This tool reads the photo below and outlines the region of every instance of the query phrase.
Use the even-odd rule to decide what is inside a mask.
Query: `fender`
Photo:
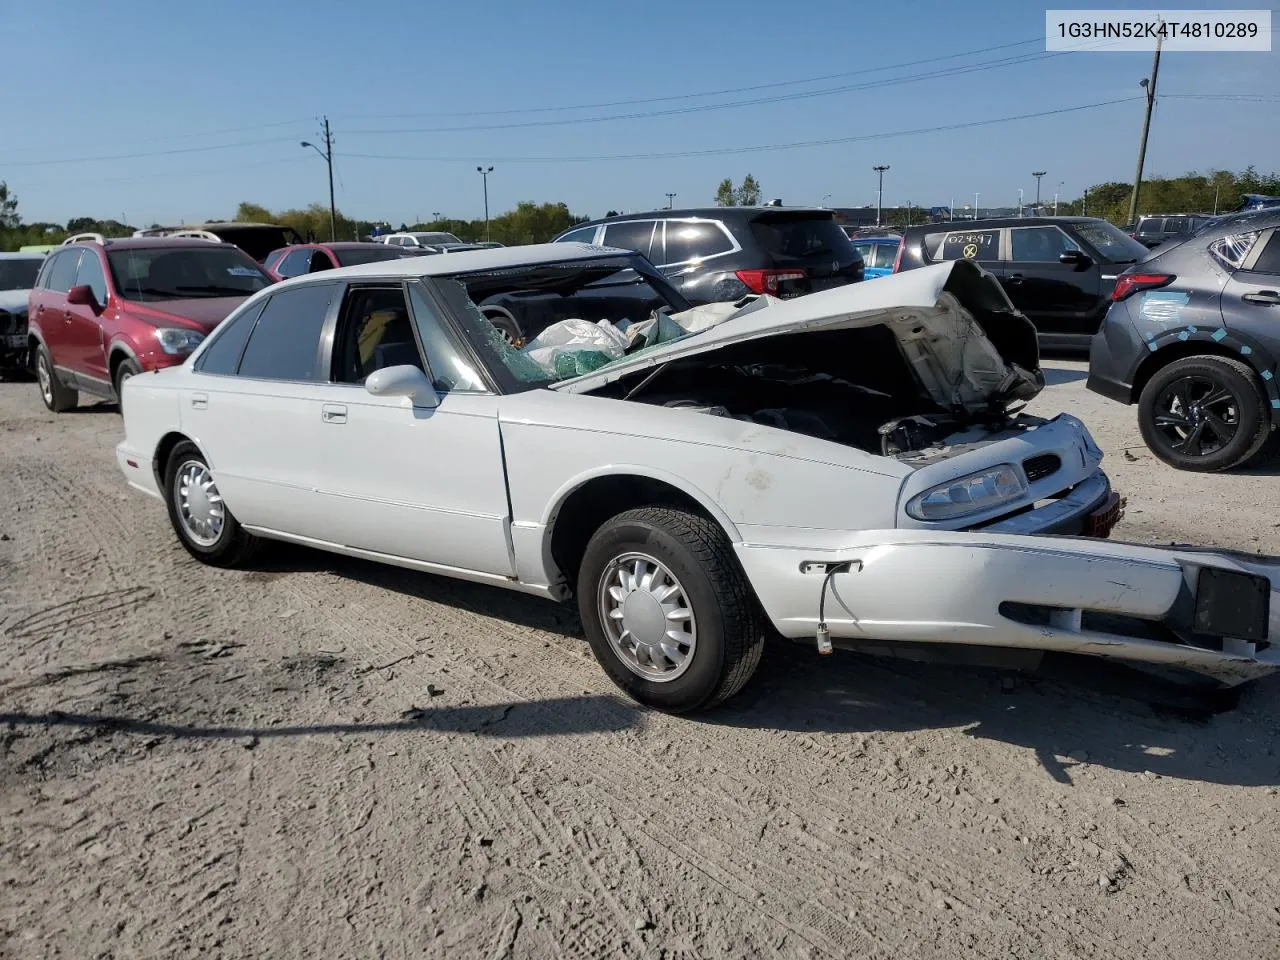
[[[1151,354],[1158,354],[1162,349],[1178,343],[1199,341],[1214,344],[1231,351],[1255,371],[1261,380],[1271,408],[1280,412],[1280,382],[1277,378],[1276,360],[1267,348],[1251,337],[1231,330],[1224,326],[1200,327],[1192,325],[1170,327],[1158,333],[1147,331],[1143,336],[1149,354],[1141,357],[1129,373],[1129,383],[1135,383],[1138,371]]]

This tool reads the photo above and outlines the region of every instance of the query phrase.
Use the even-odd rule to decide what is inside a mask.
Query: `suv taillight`
[[[808,275],[801,269],[758,269],[756,270],[736,270],[736,276],[752,293],[761,294],[776,295],[780,284],[785,281],[803,279]]]
[[[1137,273],[1133,274],[1122,274],[1118,277],[1110,299],[1114,302],[1119,302],[1139,291],[1164,287],[1173,281],[1176,277],[1172,275],[1148,273]]]
[[[891,272],[896,274],[900,269],[901,262],[905,245],[905,236],[900,239],[897,249],[893,266]]]

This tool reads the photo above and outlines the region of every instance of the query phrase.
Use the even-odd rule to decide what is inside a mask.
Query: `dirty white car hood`
[[[758,298],[710,328],[624,357],[591,373],[554,384],[551,388],[572,393],[589,392],[623,377],[681,359],[752,340],[823,330],[848,329],[882,324],[894,333],[906,358],[928,395],[943,408],[976,411],[1009,399],[1029,399],[1043,389],[1033,326],[1014,308],[995,278],[966,260],[922,268],[783,301],[768,297]]]

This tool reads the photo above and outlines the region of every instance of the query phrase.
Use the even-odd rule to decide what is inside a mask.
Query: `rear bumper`
[[[117,464],[131,487],[155,497],[163,498],[156,480],[153,462],[149,456],[143,455],[132,449],[126,441],[121,441],[115,448]]]
[[[853,568],[832,574],[826,597],[825,619],[833,640],[929,643],[1065,652],[1186,669],[1231,686],[1280,669],[1280,646],[1194,633],[1197,582],[1202,567],[1261,575],[1268,580],[1270,607],[1265,637],[1280,637],[1280,562],[1226,552],[1156,548],[1094,539],[899,530],[852,532],[843,547],[821,550],[753,544],[735,544],[737,555],[773,625],[787,638],[813,638],[819,622],[819,599],[828,571],[850,563]]]

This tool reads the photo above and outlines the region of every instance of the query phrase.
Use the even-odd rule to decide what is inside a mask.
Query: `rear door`
[[[741,248],[720,221],[711,219],[687,218],[666,220],[655,235],[650,259],[659,266],[661,272],[692,301],[697,302],[725,299],[714,287],[728,268],[726,259]],[[729,286],[737,291],[739,284],[735,281]]]
[[[863,279],[864,267],[862,259],[833,214],[816,211],[763,212],[750,220],[749,229],[756,248],[762,256],[761,268],[803,271],[805,277],[778,282],[779,296],[796,295],[840,286]]]
[[[54,252],[42,272],[41,283],[31,301],[30,321],[36,324],[55,366],[70,370],[75,351],[72,345],[71,317],[65,294],[75,283],[82,250],[76,246]]]
[[[1009,228],[1008,257],[1001,280],[1012,302],[1033,322],[1040,334],[1069,338],[1088,338],[1097,332],[1101,317],[1101,267],[1092,256],[1085,264],[1060,262],[1060,256],[1067,251],[1083,252],[1079,244],[1057,225]]]
[[[1259,339],[1267,338],[1274,343],[1280,336],[1280,229],[1273,229],[1261,234],[1239,268],[1231,277],[1224,288],[1221,300],[1224,320],[1229,327],[1248,333]]]

